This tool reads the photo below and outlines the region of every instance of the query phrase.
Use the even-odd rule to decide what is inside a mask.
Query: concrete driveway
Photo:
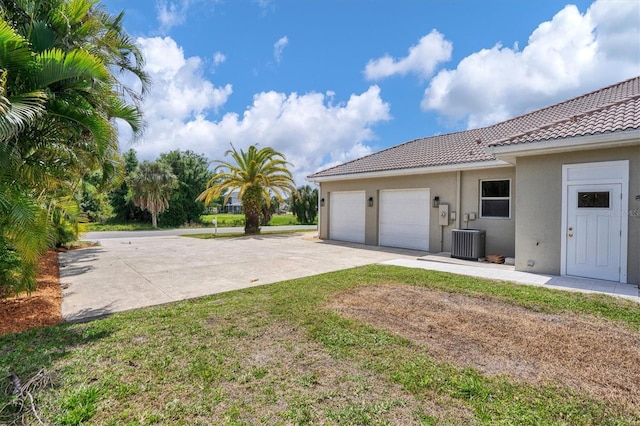
[[[93,233],[91,240],[99,240],[99,246],[60,253],[60,273],[63,290],[62,315],[68,321],[86,320],[120,311],[154,305],[297,278],[395,259],[414,259],[426,253],[416,251],[375,247],[346,243],[324,242],[315,238],[317,231],[312,233],[204,240],[170,235],[110,238],[101,239]]]

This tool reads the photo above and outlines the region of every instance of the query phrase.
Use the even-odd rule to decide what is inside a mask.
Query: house
[[[486,231],[486,253],[515,257],[515,270],[530,272],[594,278],[624,283],[638,283],[640,279],[640,76],[587,94],[486,127],[414,140],[310,175],[307,179],[320,185],[319,238],[385,246],[409,248],[431,252],[451,252],[454,229],[476,228]]]
[[[223,209],[224,213],[238,214],[242,214],[242,202],[239,196],[239,190],[234,190],[230,195],[228,201],[224,204]]]

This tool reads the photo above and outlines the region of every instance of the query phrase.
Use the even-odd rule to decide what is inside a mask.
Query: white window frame
[[[484,179],[480,180],[479,191],[479,206],[480,218],[487,219],[511,219],[512,213],[512,205],[511,201],[512,187],[512,180],[509,178],[501,178],[497,179]],[[482,187],[484,182],[494,182],[497,181],[509,181],[509,197],[483,197],[482,192]],[[483,200],[507,200],[509,203],[509,211],[508,216],[485,216],[483,210]]]

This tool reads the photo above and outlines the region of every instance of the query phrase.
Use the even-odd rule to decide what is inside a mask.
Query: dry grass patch
[[[329,354],[321,343],[309,339],[304,329],[286,322],[273,321],[259,312],[253,312],[242,319],[213,315],[203,321],[204,333],[211,336],[210,342],[201,341],[185,342],[184,352],[176,353],[169,342],[163,356],[171,360],[169,364],[158,367],[154,348],[152,359],[127,360],[119,357],[94,357],[101,360],[99,369],[112,376],[106,380],[117,384],[114,393],[101,406],[91,420],[93,424],[128,424],[147,423],[171,424],[179,418],[184,424],[200,425],[213,424],[381,424],[420,425],[422,417],[444,419],[442,424],[471,424],[475,415],[470,408],[444,395],[433,394],[430,398],[421,398],[350,360],[337,358]],[[154,338],[138,336],[129,345],[155,346]],[[100,388],[105,377],[101,377],[95,384]],[[207,350],[200,350],[207,344]]]
[[[396,424],[409,425],[420,424],[419,413],[438,418],[446,418],[454,424],[468,423],[473,417],[472,411],[460,404],[455,404],[446,396],[433,395],[432,399],[416,399],[416,396],[370,371],[364,370],[351,360],[339,359],[330,355],[322,344],[308,339],[303,330],[286,323],[272,323],[260,330],[260,334],[252,338],[243,338],[238,340],[235,347],[236,357],[244,360],[233,379],[221,384],[225,396],[214,412],[215,418],[226,418],[233,405],[240,404],[244,413],[235,420],[256,424],[263,423],[267,418],[269,423],[279,418],[294,424]]]
[[[575,315],[541,313],[500,302],[406,285],[375,285],[358,287],[337,294],[330,304],[330,308],[342,315],[400,335],[425,347],[431,355],[456,365],[468,366],[488,374],[506,374],[518,380],[536,384],[552,382],[580,391],[585,391],[598,400],[622,406],[633,412],[640,413],[640,334],[602,319]]]

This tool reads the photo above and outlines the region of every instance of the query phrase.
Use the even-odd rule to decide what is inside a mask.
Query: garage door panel
[[[409,236],[409,237],[414,235],[415,233],[415,226],[414,224],[408,225],[410,224],[396,224],[394,225],[393,226],[393,230],[395,234],[400,235]]]
[[[429,221],[430,193],[428,189],[417,189],[415,190],[388,190],[380,191],[379,234],[379,245],[415,249],[429,251]]]
[[[333,240],[361,243],[365,242],[365,191],[350,191],[348,192],[334,192],[330,194],[330,215],[329,238]]]

